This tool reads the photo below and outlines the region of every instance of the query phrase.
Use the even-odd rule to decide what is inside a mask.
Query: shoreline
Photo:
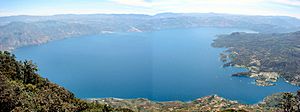
[[[250,78],[255,80],[255,85],[260,86],[275,86],[277,85],[273,83],[277,83],[280,79],[283,79],[283,81],[291,85],[299,87],[300,85],[298,85],[294,83],[288,81],[284,78],[282,76],[281,77],[279,73],[274,71],[264,72],[263,73],[277,73],[276,79],[272,80],[268,79],[263,80],[259,80],[260,77],[259,76],[261,76],[257,74],[261,73],[263,72],[261,71],[253,71],[252,72],[251,67],[248,67],[244,65],[234,65],[231,67],[242,68],[247,69],[247,71],[246,72],[242,72],[231,74],[231,76],[240,77],[245,77]],[[253,76],[253,75],[257,75],[257,76]]]
[[[217,112],[226,110],[230,109],[237,110],[243,110],[256,111],[260,110],[267,111],[274,111],[278,109],[274,107],[267,107],[263,106],[268,102],[263,101],[268,97],[263,98],[265,99],[255,104],[244,104],[240,103],[237,101],[224,98],[217,95],[207,95],[209,96],[204,96],[200,98],[197,98],[193,100],[184,102],[182,101],[155,101],[144,98],[125,99],[119,98],[115,98],[111,97],[107,98],[94,98],[82,99],[85,101],[89,103],[107,105],[111,106],[114,108],[126,108],[130,109],[134,111],[195,111],[199,110],[206,111],[212,111]]]

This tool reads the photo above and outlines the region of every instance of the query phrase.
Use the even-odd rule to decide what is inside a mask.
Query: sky
[[[44,15],[67,14],[93,14],[97,13],[114,14],[146,14],[153,15],[159,13],[167,12],[182,13],[225,13],[232,14],[255,15],[262,15],[285,16],[290,16],[300,18],[300,0],[0,0],[0,16],[23,15]]]

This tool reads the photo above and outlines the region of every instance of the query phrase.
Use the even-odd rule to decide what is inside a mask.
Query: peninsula
[[[220,54],[221,60],[225,63],[223,67],[231,66],[247,68],[250,71],[233,74],[233,76],[247,76],[255,79],[257,85],[262,86],[271,86],[281,77],[286,81],[291,84],[299,86],[300,84],[300,45],[299,47],[300,39],[300,31],[296,32],[286,33],[273,33],[269,34],[257,33],[249,33],[237,32],[227,35],[219,35],[212,44],[213,47],[222,48],[227,48],[227,50]]]

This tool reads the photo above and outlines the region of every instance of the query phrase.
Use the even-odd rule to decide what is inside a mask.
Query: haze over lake
[[[84,98],[114,97],[121,98],[147,98],[158,101],[166,101],[175,100],[188,101],[201,97],[214,94],[233,100],[237,100],[243,103],[256,103],[262,100],[266,96],[278,92],[284,92],[288,91],[293,92],[300,88],[289,84],[281,80],[275,86],[267,87],[260,87],[255,85],[253,79],[242,77],[231,77],[231,74],[241,71],[245,71],[245,69],[237,68],[222,68],[223,63],[219,59],[219,55],[224,49],[211,48],[211,44],[218,34],[226,34],[237,31],[248,31],[244,30],[221,28],[199,28],[197,29],[177,29],[138,33],[121,33],[96,35],[60,40],[37,46],[33,46],[16,49],[14,52],[19,60],[29,59],[34,61],[39,67],[39,73],[50,80],[70,90],[75,93],[77,97]]]

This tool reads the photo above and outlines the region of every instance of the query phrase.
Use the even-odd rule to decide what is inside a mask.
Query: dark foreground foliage
[[[270,107],[277,107],[281,108],[283,112],[300,112],[300,90],[298,91],[296,92],[298,93],[277,93],[270,96],[266,97],[261,105],[261,106]]]
[[[73,94],[67,90],[60,86],[52,83],[46,79],[42,78],[36,72],[38,67],[30,61],[16,61],[15,56],[7,52],[0,52],[0,112],[15,111],[53,111],[51,112],[58,111],[79,111],[83,110],[87,108],[87,104],[86,103],[75,98]]]
[[[66,112],[89,111],[96,111],[100,112],[104,111],[104,112],[117,110],[122,111],[128,111],[125,109],[120,109],[110,108],[109,106],[98,104],[91,104],[81,100],[74,97],[74,94],[62,87],[56,84],[52,83],[48,80],[39,76],[36,72],[38,67],[30,61],[16,61],[15,56],[7,52],[0,52],[0,112],[8,112],[12,111],[17,112],[27,111],[40,112]]]

